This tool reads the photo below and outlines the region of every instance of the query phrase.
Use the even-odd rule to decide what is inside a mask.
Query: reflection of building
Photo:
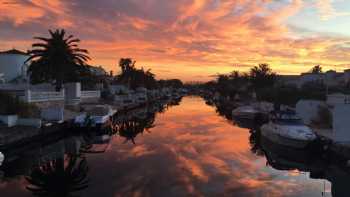
[[[14,49],[6,51],[0,52],[0,73],[3,74],[3,78],[6,82],[10,82],[16,80],[21,80],[27,79],[27,72],[28,66],[25,62],[28,58],[29,57],[27,53]]]

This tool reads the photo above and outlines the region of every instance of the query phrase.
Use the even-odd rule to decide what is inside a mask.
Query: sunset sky
[[[251,67],[260,63],[269,63],[276,72],[283,74],[295,74],[309,70],[314,65],[319,64],[323,65],[325,70],[334,69],[341,71],[346,68],[350,68],[350,0],[344,0],[61,0],[0,0],[0,50],[5,50],[13,48],[24,50],[30,49],[33,36],[48,36],[48,29],[64,28],[69,33],[81,39],[81,47],[89,50],[93,65],[101,65],[108,70],[113,70],[117,73],[117,61],[122,57],[131,57],[137,60],[137,65],[152,69],[158,78],[179,78],[186,81],[203,81],[211,79],[216,73],[225,73],[235,70],[247,71]]]

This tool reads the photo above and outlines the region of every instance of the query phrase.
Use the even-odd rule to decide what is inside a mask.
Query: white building
[[[112,94],[128,94],[129,92],[129,90],[126,86],[122,85],[110,85],[110,90]]]
[[[345,72],[337,72],[333,70],[330,70],[323,73],[301,73],[301,75],[281,75],[280,74],[279,79],[281,83],[290,85],[294,85],[298,87],[302,87],[304,84],[312,82],[317,83],[324,84],[330,87],[335,86],[342,86],[348,84],[350,81],[350,69],[346,70],[343,71]]]
[[[6,51],[4,51],[0,52],[0,72],[2,75],[2,79],[6,82],[10,82],[16,80],[26,80],[27,78],[27,74],[28,64],[25,64],[25,62],[28,58],[29,56],[27,53],[14,49]]]
[[[98,67],[93,66],[89,66],[89,69],[92,74],[98,76],[105,76],[109,74],[104,70],[105,69],[101,66],[96,66]]]
[[[341,93],[334,93],[336,94],[331,94],[327,95],[327,104],[331,106],[347,104],[350,104],[350,95],[346,95]]]

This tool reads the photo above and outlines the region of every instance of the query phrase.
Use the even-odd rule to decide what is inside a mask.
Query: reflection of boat
[[[5,158],[3,154],[2,153],[1,151],[0,154],[0,166],[1,166]]]
[[[261,127],[262,136],[267,138],[271,141],[279,144],[296,148],[305,148],[309,144],[316,139],[316,136],[310,128],[303,124],[300,118],[296,116],[295,112],[291,111],[286,111],[284,112],[278,112],[271,116],[269,123],[265,124]]]
[[[306,151],[302,153],[300,148],[299,151],[289,149],[291,150],[282,154],[276,149],[272,149],[266,148],[266,143],[262,143],[262,146],[268,165],[277,170],[281,170],[286,171],[296,170],[300,172],[310,172],[310,178],[316,178],[314,176],[320,174],[324,174],[324,172],[327,168],[327,163],[321,160],[316,158],[309,152]]]
[[[277,170],[297,170],[301,172],[309,172],[309,177],[312,179],[325,179],[331,182],[331,196],[336,197],[345,197],[349,196],[350,190],[349,186],[350,174],[348,168],[342,168],[336,165],[331,164],[329,160],[322,160],[322,158],[319,158],[319,154],[314,154],[313,152],[303,149],[294,149],[272,143],[261,138],[261,145],[266,157],[268,164],[273,168]]]
[[[317,150],[311,148],[309,149],[298,149],[278,144],[271,141],[267,138],[261,136],[259,140],[261,149],[264,152],[267,159],[270,164],[277,169],[281,170],[286,169],[288,166],[292,168],[290,169],[295,169],[301,162],[303,166],[305,164],[315,163],[315,161],[319,161],[322,160],[322,153]],[[274,162],[276,165],[280,164],[284,166],[283,168],[281,167],[273,166]],[[316,162],[319,163],[323,163],[321,162]]]

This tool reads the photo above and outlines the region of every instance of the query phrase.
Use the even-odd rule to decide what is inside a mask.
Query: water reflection
[[[88,167],[86,159],[83,156],[83,158],[75,156],[67,155],[66,158],[58,158],[51,161],[45,163],[33,168],[30,174],[26,179],[29,185],[25,187],[35,195],[33,196],[40,196],[63,197],[73,197],[75,192],[80,191],[88,187],[88,183],[89,181],[87,177],[88,171]]]
[[[125,138],[125,142],[130,141],[134,144],[135,144],[135,139],[139,134],[143,134],[145,130],[146,131],[149,132],[149,128],[150,129],[154,127],[154,121],[155,115],[143,118],[140,118],[136,117],[129,120],[122,121],[115,125],[116,132],[117,132],[119,136]]]
[[[110,130],[84,132],[80,134],[14,153],[12,161],[1,166],[0,170],[4,171],[4,177],[0,184],[1,196],[31,196],[32,194],[40,196],[188,196],[325,196],[343,197],[350,193],[346,185],[350,179],[348,172],[317,152],[300,152],[273,144],[264,140],[254,125],[241,128],[225,116],[217,116],[218,109],[206,105],[202,99],[195,97],[187,97],[183,99],[170,102],[159,103],[115,117]]]
[[[259,131],[255,130],[251,130],[249,131],[250,133],[249,140],[251,147],[251,152],[259,156],[264,156],[264,152],[261,145],[260,141],[261,137],[261,133]]]
[[[249,140],[251,146],[250,151],[256,155],[266,158],[266,166],[268,166],[275,170],[300,174],[304,174],[311,179],[323,180],[323,185],[322,192],[320,192],[320,196],[344,197],[350,195],[350,189],[347,184],[350,180],[350,169],[345,167],[339,166],[336,161],[331,160],[329,152],[321,150],[317,148],[310,148],[306,150],[294,149],[276,144],[261,136],[260,128],[261,124],[247,120],[233,119],[230,113],[232,110],[232,106],[221,103],[214,103],[206,101],[206,104],[215,107],[218,114],[226,118],[227,120],[240,127],[250,129],[249,132],[250,133]],[[289,196],[286,194],[281,194],[284,195]]]
[[[88,168],[87,156],[105,153],[111,144],[111,140],[116,136],[132,141],[135,145],[135,139],[137,135],[145,132],[150,132],[149,130],[155,126],[154,123],[156,117],[156,113],[163,113],[173,106],[177,106],[181,102],[181,98],[174,100],[151,104],[144,108],[131,111],[124,114],[119,114],[113,120],[110,127],[105,127],[104,129],[94,130],[90,128],[79,130],[79,134],[61,139],[57,140],[44,140],[38,144],[29,144],[14,150],[4,150],[8,158],[6,163],[0,169],[0,189],[14,181],[20,178],[19,187],[24,182],[24,188],[29,191],[35,196],[58,196],[62,197],[81,196],[81,191],[89,187]],[[9,190],[9,195],[14,196],[13,191]]]

